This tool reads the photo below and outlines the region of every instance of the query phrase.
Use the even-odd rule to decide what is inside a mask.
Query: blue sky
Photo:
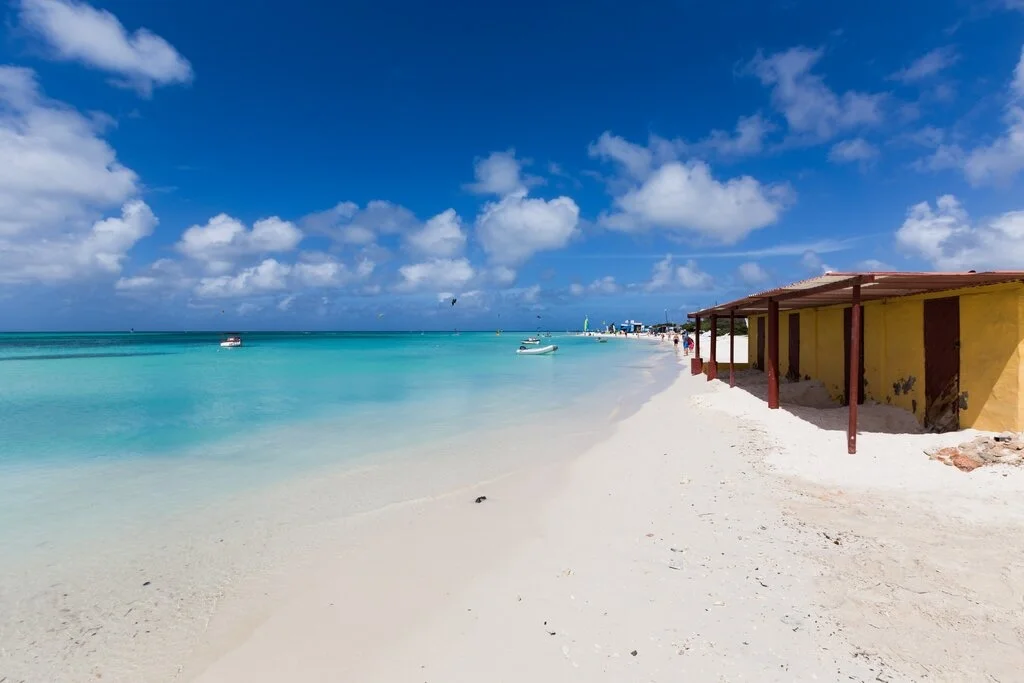
[[[1024,0],[828,3],[792,0],[721,5],[666,0],[487,3],[388,1],[262,2],[15,0],[4,6],[0,104],[0,329],[481,329],[579,326],[581,320],[681,319],[688,310],[829,270],[878,269],[905,270],[1024,269],[1024,59]]]

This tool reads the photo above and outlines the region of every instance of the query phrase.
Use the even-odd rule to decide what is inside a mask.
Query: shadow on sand
[[[779,389],[780,408],[807,422],[827,431],[847,431],[849,410],[833,399],[822,382],[814,380],[791,381],[781,377]],[[912,413],[901,408],[868,401],[858,407],[858,433],[905,434],[920,434],[924,431]],[[768,389],[766,373],[755,369],[736,371],[736,384],[732,391],[743,391],[755,397],[767,406]],[[728,384],[728,373],[718,377]]]

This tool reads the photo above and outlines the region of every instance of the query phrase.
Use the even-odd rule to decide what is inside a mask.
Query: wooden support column
[[[862,342],[860,333],[861,325],[861,286],[859,281],[852,287],[852,299],[850,337],[850,357],[849,364],[850,370],[848,402],[849,406],[848,429],[848,454],[856,454],[857,446],[858,406],[859,400],[860,378],[860,347]]]
[[[697,375],[701,373],[703,368],[700,353],[700,339],[701,319],[698,315],[695,319],[694,357],[691,360],[691,375]]]
[[[768,385],[768,408],[773,409],[779,408],[779,302],[773,298],[768,300],[767,327],[767,334],[768,356],[767,363]]]
[[[710,316],[711,329],[710,346],[710,354],[707,375],[707,380],[710,381],[717,378],[717,327],[718,317],[715,313]]]
[[[735,364],[734,360],[735,356],[735,311],[734,309],[730,311],[729,319],[730,321],[730,341],[729,348],[730,352],[729,369],[730,387],[735,387]]]

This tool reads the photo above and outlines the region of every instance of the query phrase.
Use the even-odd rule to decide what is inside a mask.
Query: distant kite
[[[453,306],[456,304],[457,300],[457,298],[453,297],[451,300],[451,306]]]
[[[384,313],[378,313],[377,316],[378,320],[379,319],[384,317]]]

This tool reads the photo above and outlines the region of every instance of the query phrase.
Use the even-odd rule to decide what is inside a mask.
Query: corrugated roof
[[[706,317],[712,314],[727,315],[731,312],[743,316],[767,313],[769,298],[778,300],[780,311],[819,307],[849,303],[852,297],[852,286],[860,282],[862,301],[868,301],[1018,281],[1024,281],[1024,271],[992,271],[988,272],[864,272],[828,273],[781,287],[749,295],[740,299],[706,308],[689,314],[689,317]]]

